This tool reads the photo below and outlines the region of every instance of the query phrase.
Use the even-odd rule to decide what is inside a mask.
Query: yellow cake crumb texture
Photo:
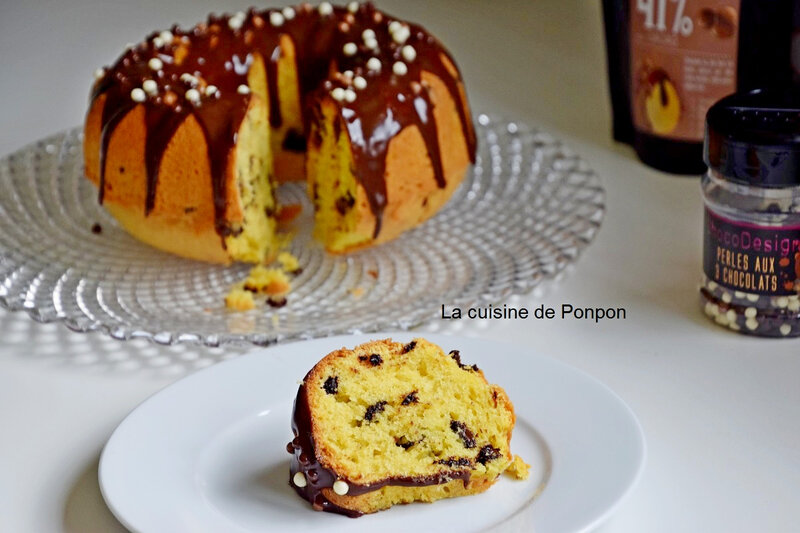
[[[225,304],[228,309],[240,311],[250,310],[256,308],[256,296],[262,297],[263,301],[274,307],[280,307],[286,304],[286,299],[292,287],[289,275],[298,275],[301,271],[298,259],[289,252],[284,251],[279,253],[275,262],[278,266],[257,265],[252,268],[246,278],[233,286],[225,298]]]
[[[289,252],[284,251],[278,254],[277,261],[286,272],[297,272],[300,268],[298,259]]]
[[[529,466],[510,452],[510,440],[515,421],[513,406],[502,388],[489,384],[478,366],[462,364],[458,350],[445,353],[438,345],[419,338],[407,344],[386,340],[369,342],[352,350],[342,349],[328,355],[307,375],[305,382],[318,461],[348,483],[371,485],[392,478],[428,479],[420,486],[388,485],[376,490],[354,496],[341,495],[324,488],[322,494],[336,505],[361,512],[373,512],[396,504],[439,499],[481,492],[487,489],[508,469],[518,480],[527,477]]]
[[[530,472],[531,466],[524,461],[519,455],[515,455],[513,460],[511,464],[508,468],[505,473],[511,476],[516,479],[523,480],[528,479]]]
[[[255,308],[255,303],[252,292],[247,291],[240,287],[235,287],[225,296],[225,303],[226,307],[233,310],[242,311],[250,310]]]

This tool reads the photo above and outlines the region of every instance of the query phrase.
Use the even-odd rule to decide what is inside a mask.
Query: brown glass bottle
[[[613,134],[615,140],[631,144],[642,161],[657,169],[678,174],[703,174],[706,169],[703,159],[702,131],[705,112],[715,100],[734,90],[785,86],[791,83],[791,39],[795,0],[732,0],[726,5],[706,0],[688,0],[683,4],[666,0],[604,0],[603,5],[606,32],[609,81],[613,111]],[[686,86],[693,88],[700,81],[710,79],[703,70],[703,54],[676,59],[671,67],[674,77],[684,77],[673,84],[662,76],[654,75],[662,66],[648,64],[655,56],[660,61],[659,52],[653,45],[638,38],[643,29],[654,32],[661,30],[660,42],[676,42],[683,37],[720,43],[719,58],[727,51],[731,56],[734,72],[728,85],[722,83],[701,97],[686,94]],[[674,114],[692,113],[691,121],[681,118],[686,124],[679,124]],[[683,101],[669,103],[682,97],[695,100],[689,106]],[[654,125],[656,121],[648,113],[654,114],[663,123]],[[674,49],[668,51],[667,56],[680,53]],[[695,72],[693,62],[700,63]]]

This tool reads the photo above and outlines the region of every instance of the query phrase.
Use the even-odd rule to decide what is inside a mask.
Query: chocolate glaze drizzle
[[[428,476],[407,477],[399,476],[386,478],[380,481],[366,485],[359,485],[340,477],[320,463],[316,455],[313,436],[313,425],[305,386],[301,385],[296,396],[292,420],[292,429],[295,437],[287,446],[287,451],[294,456],[291,463],[289,483],[299,495],[311,503],[314,510],[338,513],[354,518],[362,515],[363,513],[338,506],[326,498],[322,492],[322,488],[331,488],[337,479],[341,479],[349,484],[348,496],[356,496],[377,490],[387,485],[417,487],[442,484],[457,479],[462,480],[466,486],[470,479],[470,472],[469,468],[450,470]],[[298,487],[292,480],[297,472],[303,472],[307,483],[305,487]]]
[[[450,73],[455,64],[443,46],[419,25],[402,22],[403,31],[389,31],[394,19],[365,2],[352,12],[343,7],[336,7],[327,15],[307,4],[282,10],[253,10],[234,16],[210,16],[207,22],[185,31],[174,25],[169,32],[153,33],[143,42],[127,50],[99,79],[92,92],[92,100],[104,95],[100,149],[100,203],[104,199],[106,155],[113,132],[126,115],[139,105],[145,107],[146,214],[154,209],[160,164],[172,136],[183,122],[193,116],[201,126],[207,142],[215,204],[216,227],[222,238],[231,233],[225,222],[226,197],[225,170],[251,95],[246,85],[254,52],[265,58],[270,126],[278,129],[283,123],[278,86],[278,61],[282,55],[281,36],[286,34],[294,44],[306,140],[315,115],[313,107],[329,93],[341,107],[341,116],[350,139],[356,175],[366,192],[376,220],[375,237],[380,231],[382,214],[387,202],[385,175],[388,142],[407,126],[417,125],[425,142],[438,187],[446,187],[430,93],[422,75],[428,71],[442,80],[456,103],[470,159],[474,162],[476,143],[475,132],[459,87],[460,75]],[[356,99],[335,98],[337,88],[355,91]],[[347,43],[355,43],[357,52],[350,56],[344,51]],[[366,80],[366,87],[353,87],[353,80],[360,76]],[[380,60],[380,69],[367,68],[371,57]],[[399,62],[406,66],[395,73],[394,65]],[[375,32],[371,40],[365,36],[364,30]]]

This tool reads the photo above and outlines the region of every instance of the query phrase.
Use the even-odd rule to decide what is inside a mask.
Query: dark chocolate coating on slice
[[[306,3],[296,7],[292,19],[283,19],[280,27],[270,27],[270,17],[279,10],[250,10],[239,24],[229,25],[231,17],[214,16],[191,30],[171,29],[172,42],[155,46],[160,38],[155,32],[144,42],[126,51],[95,85],[92,98],[106,95],[101,128],[99,202],[104,200],[106,155],[112,134],[124,117],[139,104],[145,107],[146,138],[145,153],[147,176],[145,214],[154,209],[160,162],[174,133],[191,115],[198,121],[205,135],[212,176],[216,229],[222,238],[232,233],[225,220],[227,192],[225,173],[241,122],[245,117],[251,95],[238,92],[238,86],[247,84],[247,75],[255,52],[263,56],[267,73],[270,125],[275,128],[282,124],[277,78],[278,61],[282,54],[280,36],[288,35],[294,43],[306,139],[309,135],[314,103],[324,93],[345,85],[342,74],[330,72],[351,70],[368,81],[366,87],[358,90],[356,100],[340,102],[342,122],[350,139],[356,177],[364,188],[375,219],[374,237],[378,236],[387,199],[385,176],[387,151],[391,139],[406,127],[417,125],[425,143],[438,187],[446,186],[429,88],[423,83],[422,72],[430,72],[442,80],[456,104],[469,156],[474,163],[476,147],[475,132],[459,87],[460,74],[453,76],[446,62],[457,68],[445,48],[419,25],[403,23],[409,30],[407,40],[398,43],[387,29],[393,19],[365,3],[354,14],[339,6],[326,16]],[[185,97],[194,84],[181,78],[188,73],[219,89],[209,96],[198,87],[201,97],[193,103]],[[156,81],[158,89],[141,103],[133,100],[130,93],[148,80]],[[374,30],[378,49],[370,49],[362,38],[363,30]],[[380,71],[367,69],[367,61],[374,56],[382,62]],[[394,74],[392,65],[400,60],[407,66],[406,74]],[[404,59],[402,49],[406,44],[415,49],[413,60]],[[356,43],[358,52],[349,56],[343,51],[346,43]],[[154,71],[147,64],[154,57],[164,63],[162,68]],[[187,52],[179,65],[175,58],[175,50],[184,47]]]
[[[359,485],[337,475],[320,463],[315,451],[313,435],[313,424],[305,385],[300,385],[295,401],[292,419],[292,429],[295,437],[287,446],[287,451],[293,455],[290,470],[289,483],[299,495],[311,503],[315,510],[342,514],[354,518],[364,514],[357,511],[340,507],[326,498],[322,492],[322,488],[331,488],[336,480],[341,479],[349,484],[348,496],[356,496],[377,490],[388,485],[412,487],[418,487],[443,484],[459,478],[466,486],[470,479],[470,470],[461,468],[429,476],[407,477],[401,476],[391,477],[366,485]],[[298,487],[292,480],[297,472],[303,472],[307,483],[305,487]]]

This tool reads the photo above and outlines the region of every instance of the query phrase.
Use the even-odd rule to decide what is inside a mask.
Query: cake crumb
[[[292,254],[285,251],[278,254],[277,261],[285,271],[289,273],[297,273],[300,269],[299,262],[297,258]]]
[[[253,298],[253,293],[244,289],[243,286],[243,282],[233,287],[229,293],[225,296],[225,304],[227,308],[233,309],[239,311],[243,311],[250,310],[255,308],[255,302]]]
[[[265,294],[272,298],[277,300],[285,297],[291,289],[291,284],[285,272],[279,268],[270,268],[259,265],[253,267],[245,281],[243,286],[245,290],[256,293]]]
[[[351,296],[356,299],[362,298],[365,293],[365,289],[362,287],[355,287],[351,289],[350,290]]]
[[[519,455],[515,455],[513,461],[506,470],[505,473],[516,479],[520,480],[524,480],[528,478],[530,473],[530,465],[526,463],[522,459]]]

